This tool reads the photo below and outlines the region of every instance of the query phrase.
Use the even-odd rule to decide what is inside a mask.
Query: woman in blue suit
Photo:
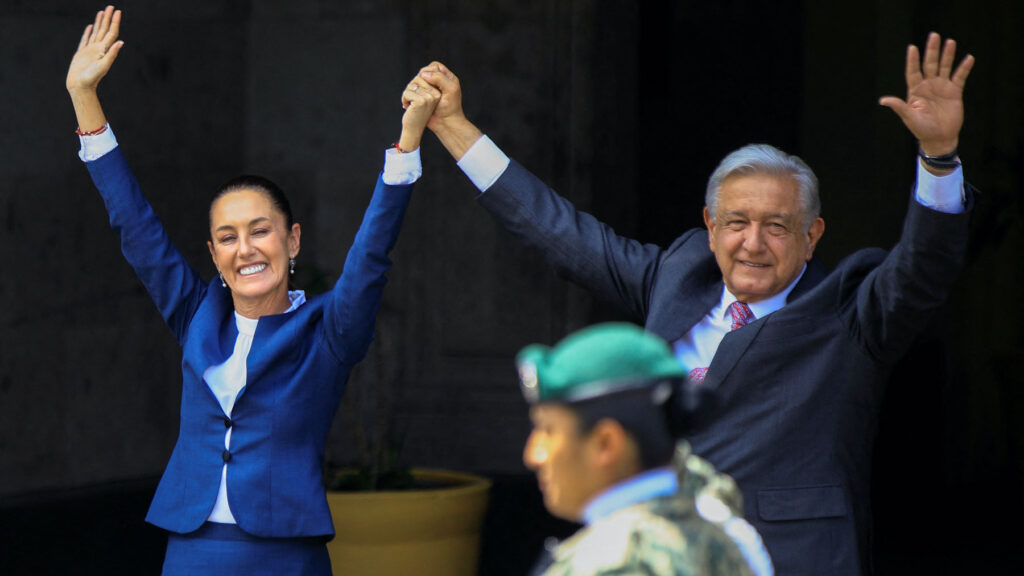
[[[370,342],[389,260],[420,167],[418,150],[421,134],[441,95],[427,84],[413,81],[402,95],[406,106],[399,145],[387,152],[384,169],[336,285],[330,293],[307,298],[301,290],[289,291],[288,281],[300,248],[301,228],[293,219],[286,197],[274,183],[260,177],[245,176],[229,181],[216,193],[210,207],[210,254],[219,274],[209,283],[200,278],[170,241],[139,188],[107,122],[95,90],[124,45],[118,38],[122,13],[109,6],[85,29],[65,81],[77,115],[83,160],[106,206],[113,229],[120,234],[122,249],[183,349],[183,385],[179,437],[146,519],[170,533],[163,574],[331,574],[325,542],[334,534],[321,477],[325,440],[352,366],[364,357]]]

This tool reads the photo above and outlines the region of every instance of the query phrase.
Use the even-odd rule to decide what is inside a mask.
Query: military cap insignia
[[[533,362],[525,361],[517,365],[520,381],[520,387],[523,395],[528,403],[533,404],[537,402],[539,398],[539,388],[537,368]]]

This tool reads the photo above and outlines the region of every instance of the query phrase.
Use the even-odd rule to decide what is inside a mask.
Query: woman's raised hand
[[[403,130],[398,146],[404,151],[409,151],[419,147],[422,135],[441,98],[441,92],[423,80],[417,75],[408,84],[402,94],[402,105],[405,110],[402,120]]]
[[[73,57],[67,74],[66,85],[69,92],[85,90],[95,91],[100,81],[109,71],[123,44],[118,38],[121,18],[121,10],[115,10],[113,6],[107,6],[105,10],[98,12],[94,23],[85,28],[76,52]]]
[[[113,6],[107,6],[105,10],[98,12],[94,22],[85,28],[76,52],[73,57],[67,74],[66,85],[74,106],[80,131],[93,131],[102,127],[107,123],[96,92],[100,80],[108,73],[124,42],[117,40],[121,21],[121,10],[115,10]]]

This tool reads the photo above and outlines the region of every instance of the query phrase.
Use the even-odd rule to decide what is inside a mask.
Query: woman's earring
[[[227,285],[222,274],[220,273],[218,273],[222,286],[222,287],[227,288]]]
[[[294,276],[295,266],[295,259],[293,258],[289,260],[289,264],[290,268],[289,273]]]

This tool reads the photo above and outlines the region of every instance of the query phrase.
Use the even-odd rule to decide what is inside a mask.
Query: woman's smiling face
[[[208,244],[214,264],[231,291],[236,310],[244,316],[251,317],[280,313],[287,309],[288,296],[289,260],[298,254],[300,242],[300,228],[297,223],[288,228],[284,214],[276,209],[267,193],[252,189],[240,189],[224,193],[212,205],[210,211],[211,240]]]

